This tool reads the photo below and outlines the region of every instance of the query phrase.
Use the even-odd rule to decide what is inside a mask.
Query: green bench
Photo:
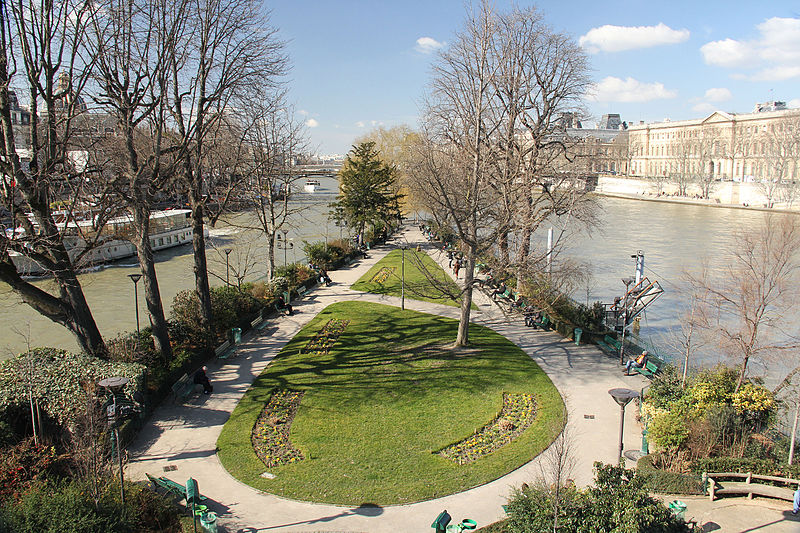
[[[645,361],[645,365],[641,368],[633,366],[633,370],[641,374],[646,377],[651,378],[657,374],[663,366],[664,362],[657,357],[648,354]]]
[[[263,321],[263,317],[261,313],[259,313],[256,317],[255,319],[250,322],[251,329],[256,329],[260,330],[261,329],[261,325]]]
[[[226,340],[225,342],[215,349],[215,356],[219,359],[225,360],[231,356],[235,351],[235,347],[231,346],[231,342]]]
[[[549,326],[550,322],[550,321],[549,317],[545,314],[543,314],[541,319],[537,321],[535,320],[533,321],[534,327],[544,330],[547,330]]]
[[[187,491],[186,486],[180,484],[166,477],[156,477],[152,476],[148,473],[146,473],[148,480],[152,483],[155,488],[159,488],[165,490],[167,494],[174,496],[178,499],[178,501],[187,499]],[[200,494],[198,500],[204,501],[208,498]]]
[[[621,348],[621,343],[616,339],[608,335],[605,335],[603,340],[598,340],[597,344],[601,349],[603,351],[612,356],[619,355]]]
[[[175,401],[186,399],[194,393],[196,385],[189,377],[187,374],[183,374],[179,380],[174,384],[172,385],[171,389],[175,397]]]

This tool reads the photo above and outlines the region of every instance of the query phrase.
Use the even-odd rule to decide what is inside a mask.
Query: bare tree
[[[86,110],[81,95],[94,61],[83,46],[89,4],[67,0],[63,2],[11,3],[11,13],[4,2],[0,8],[0,116],[3,140],[0,155],[0,169],[2,176],[0,199],[12,217],[12,232],[0,231],[0,277],[24,302],[49,319],[68,328],[85,352],[101,357],[106,357],[106,347],[87,303],[73,265],[89,249],[90,243],[81,251],[76,248],[71,255],[66,242],[65,230],[75,218],[74,209],[85,209],[83,188],[90,168],[70,156],[75,118]],[[27,166],[18,151],[10,105],[17,97],[10,88],[18,59],[22,66],[20,77],[28,90],[30,111],[30,149]],[[12,258],[13,253],[33,261],[52,274],[59,293],[54,295],[21,278]],[[52,206],[60,202],[70,205],[63,224],[59,224]],[[101,227],[109,211],[93,214],[96,227]]]
[[[563,492],[571,482],[570,478],[577,464],[576,445],[571,428],[568,423],[566,411],[561,422],[563,428],[544,453],[540,463],[541,481],[545,488],[549,488],[552,494],[553,532],[557,533],[559,528],[558,518],[563,498]]]
[[[728,253],[731,262],[719,274],[706,280],[691,279],[696,288],[706,294],[716,314],[714,331],[719,337],[722,347],[738,364],[740,369],[736,388],[737,392],[744,381],[751,361],[755,358],[766,358],[794,352],[799,346],[796,337],[785,333],[786,319],[795,307],[798,294],[795,276],[800,266],[798,255],[800,251],[800,227],[794,217],[768,215],[759,229],[744,228],[738,232]]]
[[[102,174],[103,182],[109,183],[113,192],[125,206],[131,217],[131,239],[136,248],[156,348],[167,361],[172,356],[168,329],[156,274],[154,257],[150,239],[151,218],[157,193],[164,188],[174,171],[175,157],[165,157],[164,140],[167,133],[165,100],[169,67],[178,55],[175,48],[186,23],[185,1],[173,6],[164,0],[98,0],[92,12],[90,42],[96,59],[95,80],[101,92],[94,99],[107,112],[115,133],[100,132],[112,169]],[[167,11],[168,6],[176,11]]]
[[[204,234],[206,205],[209,199],[207,170],[204,166],[207,148],[206,142],[217,123],[232,103],[246,101],[246,95],[278,85],[288,68],[283,43],[278,39],[276,30],[270,26],[267,14],[261,12],[261,5],[255,0],[190,0],[189,5],[189,25],[186,39],[179,44],[183,53],[172,64],[168,105],[177,135],[188,149],[187,157],[183,158],[182,178],[192,212],[195,287],[201,306],[203,327],[210,332],[212,319]]]
[[[548,251],[531,249],[534,233],[550,217],[576,217],[586,197],[583,182],[570,166],[574,163],[573,140],[558,132],[560,114],[578,107],[579,100],[588,85],[586,57],[571,37],[551,31],[535,9],[514,10],[506,14],[495,14],[486,2],[477,13],[469,13],[465,28],[450,48],[441,53],[435,67],[423,128],[411,172],[415,192],[438,221],[451,227],[462,245],[466,260],[457,346],[468,343],[468,326],[476,257],[494,251],[499,265],[523,279],[540,268]]]

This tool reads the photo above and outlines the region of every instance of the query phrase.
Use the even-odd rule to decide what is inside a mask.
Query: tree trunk
[[[207,271],[207,262],[204,235],[204,218],[202,196],[199,183],[191,182],[190,203],[193,233],[193,254],[194,264],[193,269],[195,277],[195,287],[201,307],[201,325],[210,337],[212,333],[213,320],[210,289]]]
[[[156,348],[161,354],[165,362],[170,360],[172,356],[168,325],[164,313],[154,262],[153,253],[149,238],[150,218],[150,210],[141,205],[134,207],[134,222],[136,229],[136,244],[138,260],[143,277],[144,292],[152,329],[152,334]]]
[[[457,337],[455,342],[455,346],[469,346],[469,328],[473,289],[475,258],[474,248],[470,246],[468,249],[465,268],[465,278],[459,323]]]

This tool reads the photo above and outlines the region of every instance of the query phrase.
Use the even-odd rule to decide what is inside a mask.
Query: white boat
[[[304,186],[304,190],[305,192],[312,193],[316,191],[321,185],[319,180],[313,179],[307,179]]]
[[[136,248],[125,236],[131,234],[132,216],[126,215],[110,219],[103,229],[103,234],[93,248],[82,256],[75,265],[78,270],[136,255]],[[154,252],[192,242],[193,232],[191,225],[191,210],[185,209],[154,211],[150,217],[150,242]],[[73,262],[86,248],[87,244],[83,236],[88,238],[94,234],[91,220],[59,224],[65,234],[64,243]],[[28,256],[10,250],[9,254],[21,276],[35,276],[47,274],[47,270]],[[19,238],[20,234],[18,229],[16,237],[12,237],[8,229],[9,238]],[[74,227],[76,231],[70,231],[70,226]],[[208,228],[204,233],[208,237]]]

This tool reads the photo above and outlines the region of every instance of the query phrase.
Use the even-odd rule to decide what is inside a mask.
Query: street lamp
[[[121,501],[124,505],[125,500],[124,483],[124,475],[120,441],[118,427],[120,422],[124,419],[132,415],[135,410],[131,402],[126,400],[122,396],[122,390],[129,381],[129,379],[124,377],[109,377],[98,382],[99,386],[105,389],[109,397],[104,405],[108,424],[111,431],[112,461],[115,451],[117,457],[120,479]],[[120,400],[118,403],[118,396],[120,396]]]
[[[226,285],[230,286],[229,281],[229,256],[233,249],[227,248],[224,251],[226,258]]]
[[[128,277],[132,280],[134,284],[135,300],[135,308],[137,331],[137,340],[140,332],[139,314],[138,299],[138,282],[141,278],[143,274],[129,274]]]
[[[276,245],[278,249],[284,249],[284,267],[288,266],[287,257],[287,249],[293,249],[293,242],[288,241],[287,237],[289,230],[284,229],[280,230],[283,235],[283,239],[281,240],[280,235],[281,234],[277,235],[277,240]]]
[[[622,388],[615,388],[608,391],[614,400],[620,407],[620,422],[618,455],[619,463],[622,464],[623,460],[623,441],[624,419],[625,407],[630,401],[640,396],[639,392],[630,389]]]
[[[406,248],[405,246],[401,246],[401,310],[404,310],[404,255]]]

